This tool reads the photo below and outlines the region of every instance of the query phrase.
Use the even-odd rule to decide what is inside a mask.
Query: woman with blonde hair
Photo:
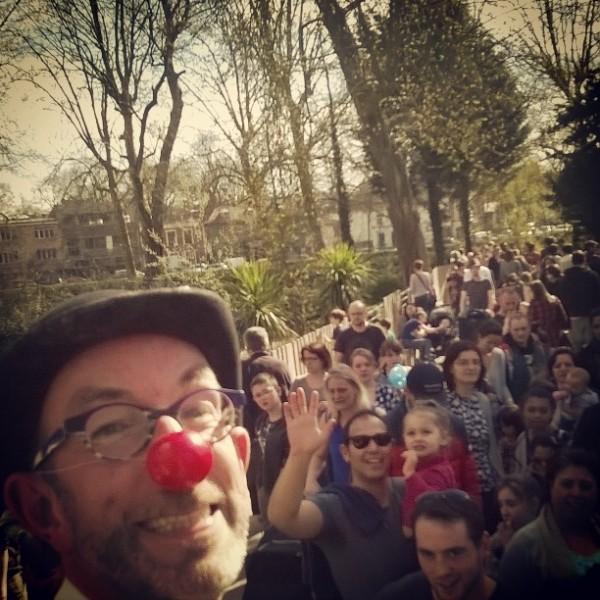
[[[325,381],[325,399],[329,416],[335,419],[336,423],[326,446],[314,456],[309,473],[309,482],[307,487],[310,491],[316,487],[316,479],[320,474],[326,461],[328,469],[329,481],[339,483],[348,483],[350,479],[350,469],[348,464],[341,455],[340,446],[344,439],[344,427],[353,415],[362,410],[371,408],[367,393],[358,377],[350,367],[344,364],[339,364],[330,369]]]

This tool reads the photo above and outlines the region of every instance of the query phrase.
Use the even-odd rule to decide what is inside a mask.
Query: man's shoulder
[[[430,584],[423,573],[420,571],[408,575],[388,585],[377,595],[375,600],[397,600],[405,597],[414,600],[433,600]]]

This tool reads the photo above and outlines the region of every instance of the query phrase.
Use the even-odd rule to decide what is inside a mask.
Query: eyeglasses
[[[392,438],[389,433],[380,433],[372,435],[363,435],[349,436],[348,441],[357,449],[362,449],[366,448],[369,444],[371,440],[374,441],[377,446],[383,447],[387,446],[391,444]]]
[[[51,435],[35,456],[32,469],[37,468],[59,447],[71,436],[79,436],[96,457],[111,460],[128,460],[146,447],[152,437],[157,420],[162,416],[170,416],[176,419],[185,430],[198,433],[203,442],[213,444],[226,437],[236,423],[236,409],[246,403],[245,393],[241,390],[221,389],[198,389],[178,400],[168,408],[153,410],[122,402],[101,405],[81,414],[65,420],[62,426]]]

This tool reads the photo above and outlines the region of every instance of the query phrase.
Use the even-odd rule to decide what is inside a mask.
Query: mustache
[[[205,480],[188,493],[175,493],[164,490],[158,490],[156,496],[156,500],[148,506],[132,515],[126,515],[126,518],[130,518],[135,522],[150,520],[166,516],[184,515],[203,510],[210,505],[218,505],[221,509],[227,502],[227,497],[223,491],[215,484]]]

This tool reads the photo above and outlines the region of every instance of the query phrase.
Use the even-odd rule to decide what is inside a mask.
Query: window
[[[168,231],[167,234],[167,245],[169,248],[173,248],[177,245],[176,238],[176,232],[174,231]]]
[[[55,233],[53,229],[36,229],[35,228],[34,233],[35,238],[40,239],[54,238]]]
[[[2,252],[4,253],[0,253],[0,263],[7,263],[14,262],[18,260],[18,254],[15,252]]]
[[[192,230],[186,229],[188,230],[184,230],[184,243],[187,244],[192,244],[193,242]]]
[[[378,232],[378,248],[385,248],[385,232]]]
[[[11,230],[7,229],[1,229],[0,232],[0,240],[10,240],[14,239],[13,233]]]
[[[56,249],[38,249],[36,252],[36,256],[38,260],[49,260],[54,259],[57,257],[57,253]]]
[[[96,238],[86,238],[84,241],[84,245],[86,249],[105,249],[107,246],[107,242],[105,237],[98,237]]]
[[[79,244],[77,239],[70,239],[66,241],[67,247],[67,252],[69,256],[78,256],[80,255],[80,251]]]

